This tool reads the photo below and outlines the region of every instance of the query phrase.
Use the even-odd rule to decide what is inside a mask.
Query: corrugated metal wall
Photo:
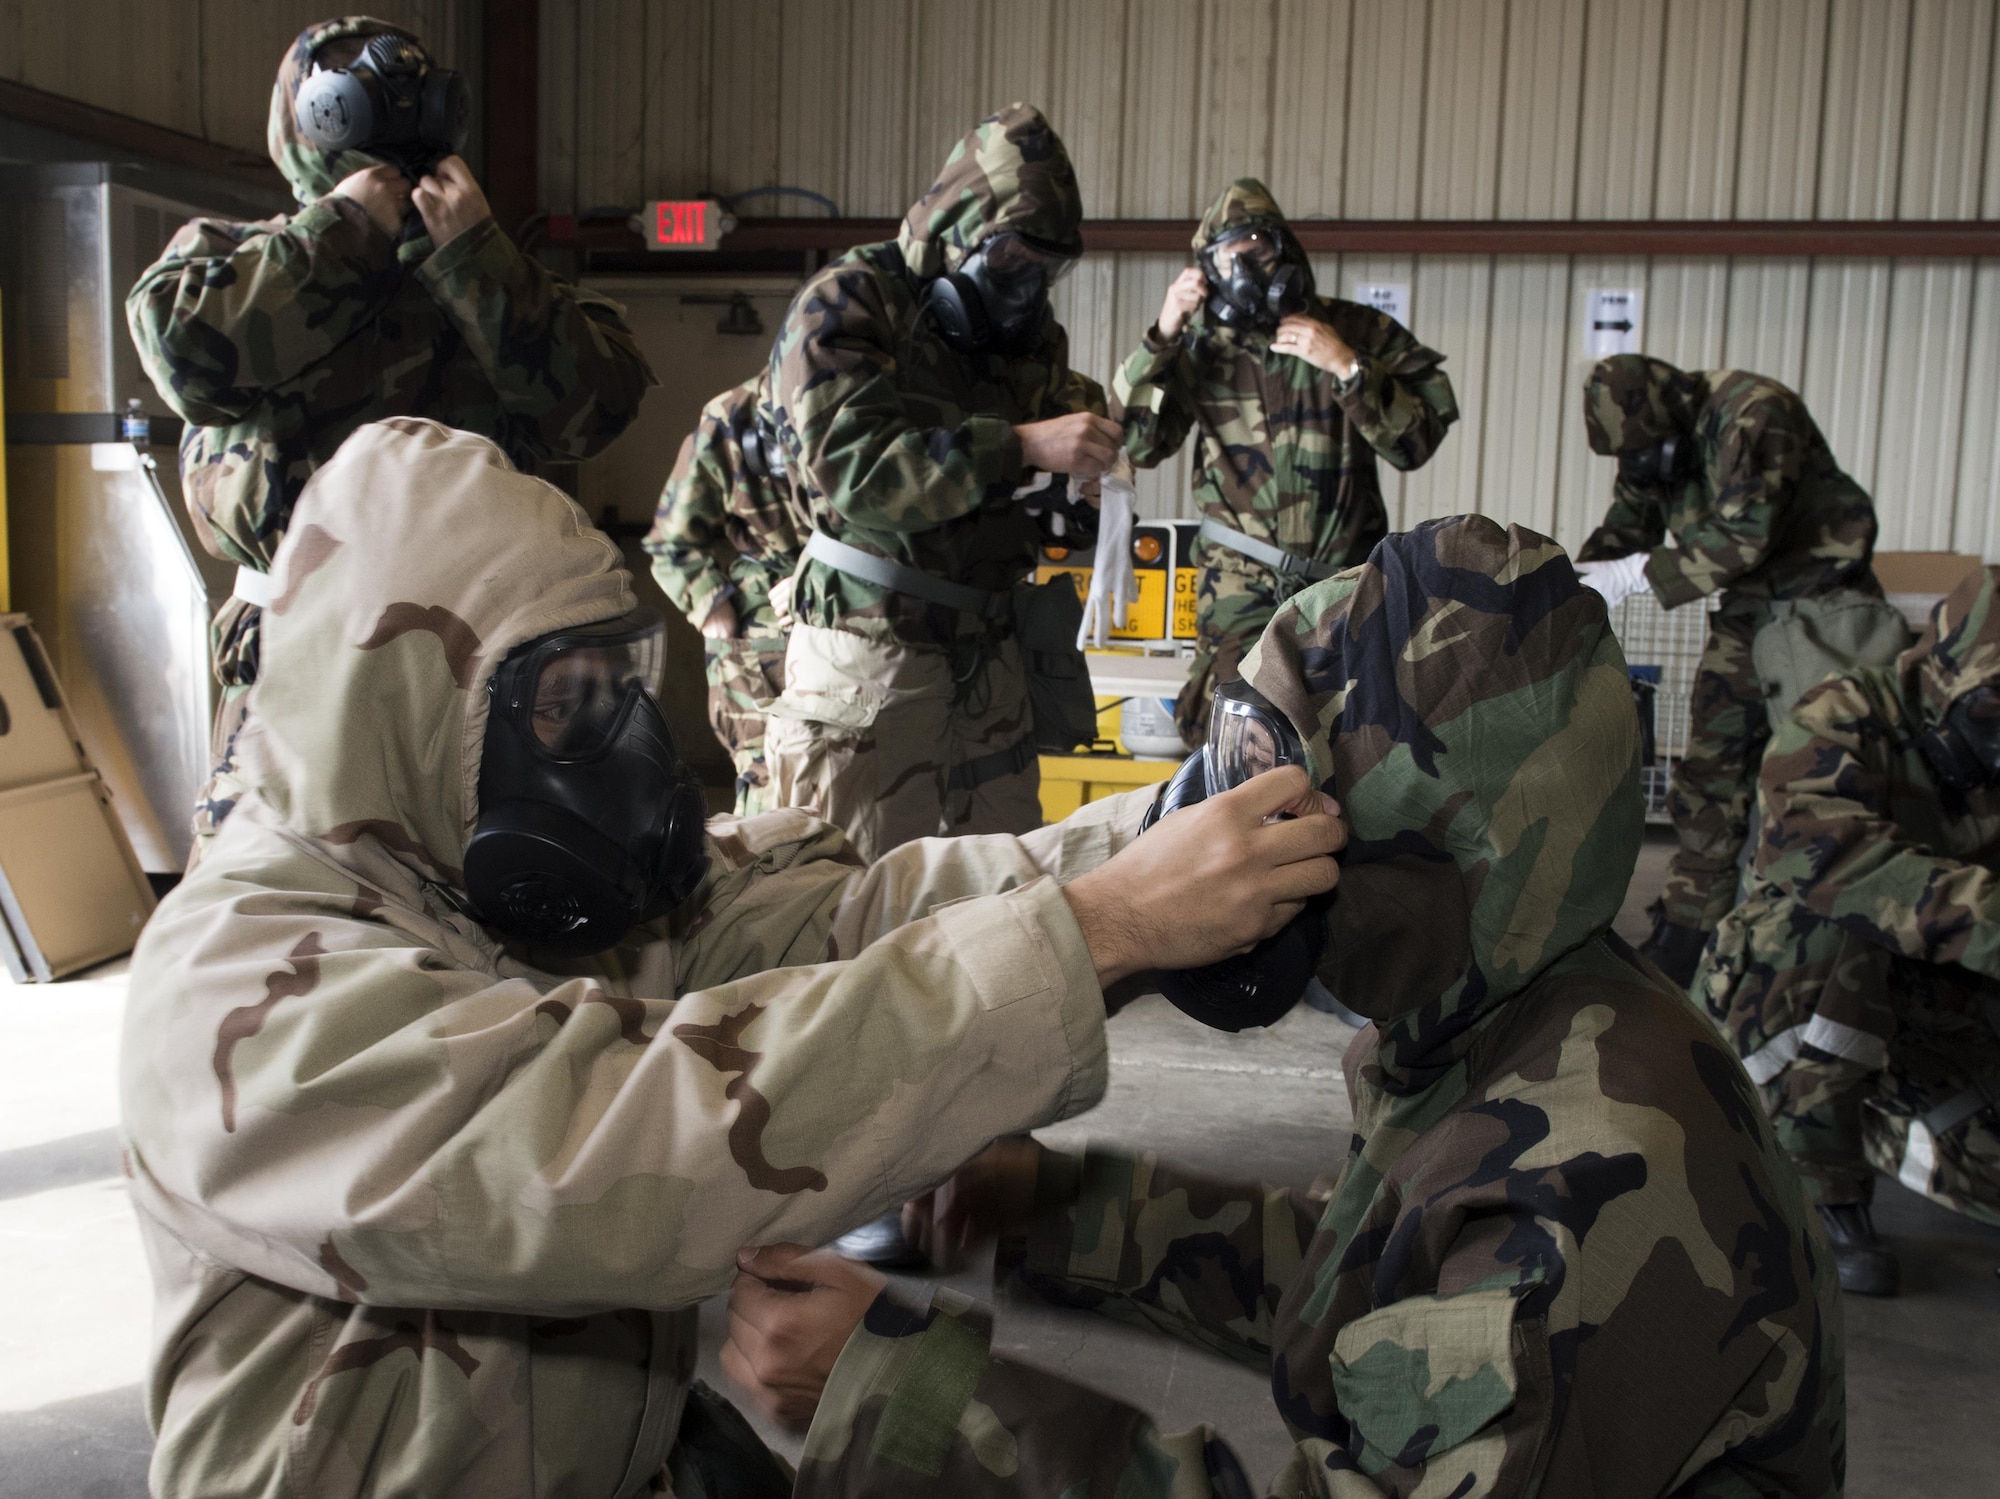
[[[542,195],[553,206],[633,203],[651,196],[790,184],[831,195],[848,215],[897,215],[923,188],[953,140],[981,115],[1017,97],[1042,104],[1070,145],[1091,217],[1193,217],[1228,177],[1262,175],[1293,215],[1365,218],[2000,218],[1995,0],[1406,0],[1393,6],[1298,0],[543,0]],[[1611,466],[1587,453],[1576,414],[1585,297],[1594,286],[1644,290],[1646,350],[1690,366],[1750,366],[1801,388],[1845,464],[1878,495],[1886,548],[1958,548],[2000,560],[2000,263],[1347,256],[1318,265],[1322,286],[1347,295],[1357,280],[1410,282],[1414,331],[1448,354],[1465,419],[1432,465],[1389,489],[1398,522],[1477,508],[1579,541],[1604,504]],[[1104,380],[1152,317],[1181,256],[1114,255],[1084,265],[1059,291],[1077,365]],[[1184,463],[1145,484],[1151,513],[1182,513]]]
[[[272,80],[290,42],[306,25],[343,11],[323,0],[0,0],[0,77],[263,156]],[[482,76],[481,0],[380,0],[365,7],[367,13],[411,28],[443,63]]]

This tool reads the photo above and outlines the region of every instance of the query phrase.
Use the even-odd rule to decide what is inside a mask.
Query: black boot
[[[1708,933],[1702,930],[1681,925],[1656,912],[1652,934],[1636,950],[1684,990],[1692,981],[1707,941]]]
[[[1830,1240],[1842,1290],[1860,1295],[1895,1296],[1899,1288],[1900,1270],[1894,1251],[1876,1235],[1868,1205],[1859,1203],[1817,1206]]]
[[[829,1247],[839,1254],[883,1270],[921,1269],[928,1264],[927,1256],[905,1239],[902,1230],[900,1209],[893,1210],[846,1233],[833,1241]]]

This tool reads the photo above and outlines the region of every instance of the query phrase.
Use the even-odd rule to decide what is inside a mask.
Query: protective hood
[[[285,177],[301,205],[309,205],[330,192],[346,175],[382,163],[369,153],[346,151],[329,156],[301,136],[296,122],[295,103],[300,84],[311,71],[314,52],[325,43],[346,36],[366,37],[386,33],[416,38],[406,29],[369,16],[350,16],[315,23],[298,34],[282,62],[273,88],[267,130],[267,147],[271,158]]]
[[[618,550],[560,490],[516,471],[498,446],[484,438],[412,417],[362,426],[308,482],[271,568],[273,601],[264,612],[264,666],[238,748],[248,786],[295,834],[338,849],[367,834],[418,875],[462,888],[463,855],[478,813],[477,786],[491,672],[513,647],[554,630],[618,617],[636,605]]]
[[[1931,620],[1914,645],[1898,660],[1903,672],[1915,669],[1925,719],[1932,725],[1940,723],[1953,702],[1975,689],[2000,682],[2000,609],[1996,609],[1996,594],[2000,594],[2000,567],[1986,566],[1967,575],[1935,608]]]
[[[1471,515],[1427,523],[1381,542],[1367,561],[1288,600],[1244,663],[1244,674],[1299,730],[1315,781],[1341,800],[1353,832],[1329,915],[1329,942],[1320,975],[1346,1005],[1378,1021],[1384,1087],[1407,1095],[1430,1085],[1462,1055],[1477,1023],[1611,923],[1622,902],[1643,833],[1636,719],[1625,663],[1599,595],[1581,585],[1563,548],[1537,533]]]
[[[1289,242],[1296,242],[1282,211],[1263,184],[1254,178],[1242,178],[1235,181],[1219,195],[1199,223],[1191,247],[1197,256],[1231,233],[1254,226],[1268,227]]]
[[[1649,356],[1626,354],[1603,359],[1591,371],[1584,386],[1584,418],[1589,445],[1595,453],[1608,456],[1641,450],[1692,432],[1704,385],[1701,377]]]
[[[1067,254],[1081,254],[1081,198],[1073,167],[1061,141],[1039,110],[1017,102],[985,120],[955,146],[934,183],[908,212],[897,240],[910,272],[926,281],[958,267],[988,236],[1007,229]]]

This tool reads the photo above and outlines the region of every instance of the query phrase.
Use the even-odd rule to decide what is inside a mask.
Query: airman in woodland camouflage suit
[[[143,366],[164,399],[187,423],[181,449],[183,483],[196,531],[211,553],[254,574],[266,572],[307,477],[361,424],[394,414],[424,415],[491,436],[519,463],[589,457],[625,430],[653,378],[615,303],[555,276],[519,252],[489,214],[439,246],[427,233],[399,244],[342,185],[379,161],[356,151],[329,156],[300,136],[294,98],[321,47],[400,28],[358,15],[319,23],[299,33],[281,65],[271,98],[267,145],[302,207],[293,215],[251,223],[196,219],[185,226],[127,296],[127,318]],[[219,612],[212,629],[214,667],[225,691],[214,751],[225,772],[197,810],[196,831],[206,833],[227,813],[237,784],[226,747],[260,663],[258,605],[238,595]]]
[[[743,817],[769,809],[769,777],[764,750],[765,707],[782,690],[786,635],[771,594],[792,575],[810,523],[794,508],[783,466],[772,470],[753,431],[766,376],[762,374],[712,399],[703,409],[697,430],[685,439],[661,497],[645,549],[654,556],[653,574],[670,601],[704,634],[710,725],[730,753],[736,769],[736,814]],[[746,463],[744,439],[748,432],[758,459]]]
[[[1686,372],[1648,356],[1620,355],[1598,363],[1584,385],[1584,421],[1593,452],[1620,456],[1620,472],[1605,519],[1576,554],[1583,563],[1643,557],[1643,572],[1632,580],[1670,609],[1721,593],[1695,679],[1687,750],[1674,769],[1669,807],[1679,840],[1645,952],[1681,984],[1690,980],[1704,939],[1735,897],[1739,854],[1749,833],[1757,770],[1771,728],[1767,702],[1772,687],[1752,664],[1753,643],[1766,626],[1802,607],[1785,601],[1836,600],[1846,616],[1888,625],[1890,655],[1907,642],[1869,569],[1878,527],[1870,496],[1842,471],[1799,396],[1774,380],[1737,370]]]
[[[1142,870],[1120,897],[1105,890],[1145,803],[1117,797],[1031,836],[925,840],[864,869],[835,829],[795,810],[709,823],[707,876],[682,906],[602,956],[556,961],[501,942],[472,916],[462,871],[478,808],[490,680],[519,644],[623,614],[635,604],[617,549],[554,487],[516,472],[491,441],[407,417],[365,427],[308,482],[273,564],[265,664],[241,735],[247,791],[198,866],[162,903],[135,950],[122,1079],[127,1171],[156,1285],[153,1492],[176,1495],[630,1496],[660,1489],[694,1368],[695,1303],[728,1285],[740,1243],[777,1236],[817,1242],[940,1178],[998,1133],[1073,1114],[1097,1101],[1107,1080],[1102,985],[1137,966],[1101,955],[1097,909],[1142,909],[1163,881]],[[1276,834],[1247,803],[1235,831],[1268,850]],[[1207,962],[1233,943],[1240,910],[1213,923]],[[1159,920],[1171,938],[1214,899],[1190,884],[1191,917]],[[1215,839],[1213,821],[1176,847],[1181,860]]]
[[[1844,1471],[1844,1370],[1839,1299],[1824,1238],[1737,1062],[1698,1010],[1610,931],[1642,837],[1636,735],[1623,659],[1601,604],[1551,540],[1469,516],[1388,538],[1364,565],[1288,600],[1243,671],[1300,732],[1317,785],[1337,789],[1352,828],[1319,976],[1372,1020],[1345,1058],[1355,1132],[1337,1182],[1320,1197],[1200,1177],[1149,1157],[1033,1151],[1029,1209],[1002,1261],[1031,1290],[1270,1368],[1274,1401],[1298,1443],[1272,1492],[1293,1496],[1837,1495]],[[945,1291],[924,1308],[881,1296],[840,1352],[806,1442],[799,1494],[1238,1495],[1241,1472],[1211,1429],[1163,1436],[1140,1411],[989,1353],[989,1315]],[[808,1302],[745,1278],[732,1294],[741,1316]]]
[[[1779,725],[1761,770],[1763,820],[1744,899],[1723,918],[1694,984],[1764,1092],[1777,1130],[1829,1221],[1848,1289],[1880,1294],[1896,1289],[1896,1261],[1867,1218],[1876,1167],[1954,1210],[2000,1225],[2000,788],[1954,786],[1932,740],[1954,703],[2000,687],[2000,568],[1972,574],[1939,605],[1931,626],[1895,666],[1856,669],[1816,687]]]
[[[925,298],[940,279],[959,272],[983,245],[1009,233],[1056,257],[1080,254],[1081,200],[1063,144],[1037,109],[1017,104],[981,123],[955,147],[935,183],[910,210],[896,241],[857,247],[808,281],[793,301],[771,355],[768,416],[812,526],[843,543],[991,597],[994,619],[889,589],[809,557],[798,576],[784,694],[771,706],[766,743],[777,804],[808,807],[841,826],[866,857],[936,832],[1022,831],[1040,822],[1036,744],[1018,646],[1006,613],[1006,595],[1032,571],[1038,546],[1036,522],[1012,497],[1037,465],[1039,427],[1070,414],[1094,413],[1104,449],[1090,474],[1109,466],[1117,444],[1099,385],[1069,368],[1065,331],[1048,315],[1025,353],[963,352],[948,345]]]
[[[1205,517],[1289,553],[1299,570],[1285,574],[1216,540],[1200,539],[1194,556],[1200,564],[1197,658],[1175,714],[1188,743],[1201,742],[1215,683],[1235,679],[1240,661],[1286,598],[1315,579],[1362,561],[1389,529],[1377,467],[1378,455],[1399,470],[1416,470],[1432,456],[1459,414],[1442,355],[1420,344],[1392,318],[1356,303],[1319,295],[1274,333],[1224,325],[1197,310],[1208,281],[1192,267],[1170,290],[1159,319],[1115,377],[1114,391],[1123,403],[1127,446],[1136,464],[1151,468],[1173,456],[1194,431],[1196,496]],[[1192,246],[1198,257],[1224,239],[1260,228],[1297,247],[1279,207],[1259,181],[1241,178],[1222,193],[1201,222]]]

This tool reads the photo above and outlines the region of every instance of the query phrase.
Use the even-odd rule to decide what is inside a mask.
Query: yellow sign
[[[1110,638],[1125,640],[1159,640],[1167,638],[1166,572],[1162,569],[1136,569],[1139,598],[1128,608],[1128,625],[1108,631]],[[1081,599],[1087,594],[1091,570],[1087,568],[1044,565],[1036,570],[1036,581],[1040,584],[1058,576],[1069,576]],[[1192,602],[1188,618],[1192,619]]]
[[[1197,634],[1197,611],[1200,569],[1178,566],[1175,570],[1175,591],[1173,603],[1172,639],[1194,639]]]

